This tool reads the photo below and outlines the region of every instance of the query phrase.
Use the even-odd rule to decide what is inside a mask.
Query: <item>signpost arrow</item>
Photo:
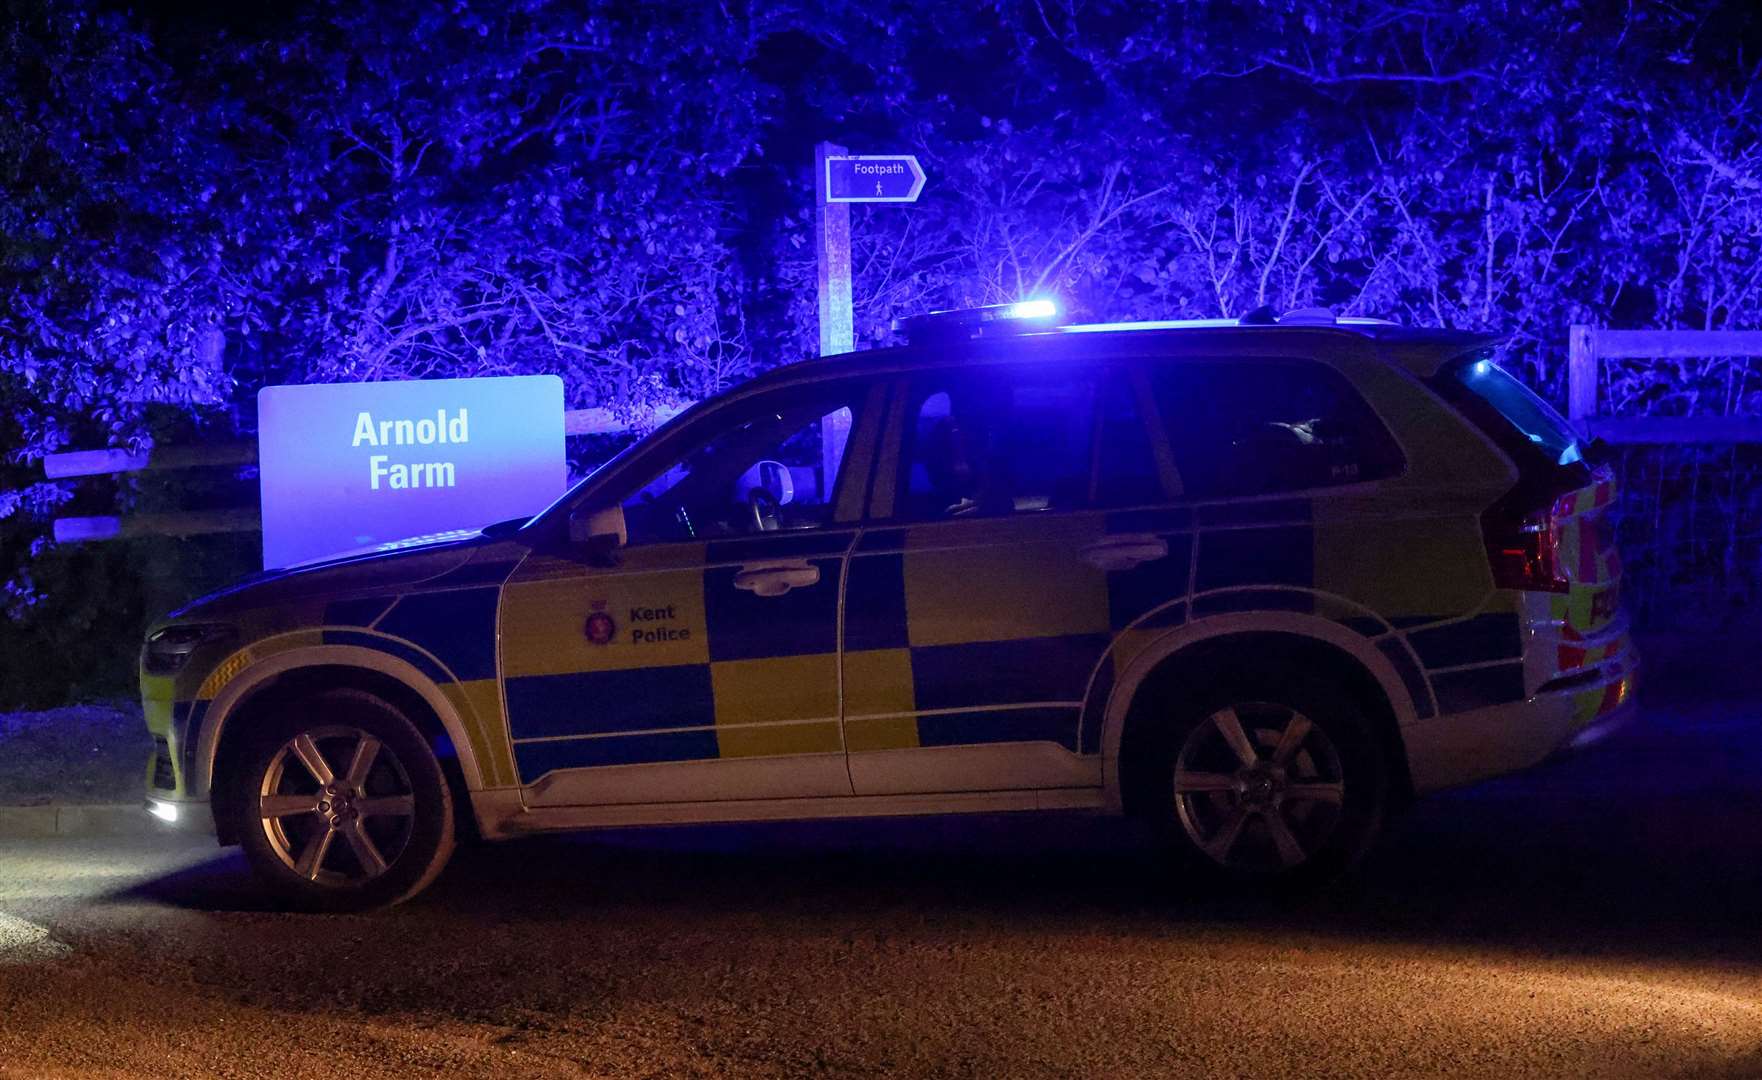
[[[879,202],[910,203],[917,200],[925,184],[926,176],[914,155],[851,155],[847,156],[826,156],[825,161],[825,181],[826,201],[830,203],[875,203]]]

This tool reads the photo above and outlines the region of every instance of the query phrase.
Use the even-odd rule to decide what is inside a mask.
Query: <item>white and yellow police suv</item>
[[[147,722],[156,740],[148,804],[162,818],[212,823],[289,902],[339,909],[397,902],[435,878],[463,830],[496,840],[543,831],[663,823],[1076,808],[1143,817],[1191,873],[1274,883],[1335,873],[1366,849],[1386,812],[1410,795],[1522,767],[1606,730],[1628,711],[1636,662],[1617,603],[1619,564],[1600,519],[1613,494],[1609,478],[1583,462],[1568,424],[1487,357],[1493,338],[1306,312],[1223,321],[1056,327],[1005,307],[908,320],[909,345],[784,366],[686,412],[582,481],[539,516],[459,540],[265,574],[188,606],[151,630],[141,663]]]

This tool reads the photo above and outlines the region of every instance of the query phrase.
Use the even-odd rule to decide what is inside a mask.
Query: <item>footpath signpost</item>
[[[854,350],[854,319],[852,293],[849,204],[854,202],[915,203],[922,191],[927,178],[914,155],[850,155],[846,147],[828,142],[817,143],[815,154],[816,238],[819,344],[821,357],[845,353]],[[837,420],[829,419],[822,434],[824,475],[828,485],[833,479],[849,433],[849,413],[839,412]]]
[[[920,196],[927,178],[914,155],[850,155],[844,146],[824,141],[816,146],[815,174],[816,196],[816,241],[820,354],[824,356],[848,352],[854,348],[849,203],[914,203]]]
[[[825,356],[849,352],[854,348],[849,210],[847,205],[831,198],[830,179],[833,162],[848,160],[846,147],[824,142],[816,146],[816,235],[818,320],[820,355]]]
[[[911,203],[917,201],[927,179],[914,155],[840,155],[826,158],[826,187],[828,200],[835,203],[868,202]]]

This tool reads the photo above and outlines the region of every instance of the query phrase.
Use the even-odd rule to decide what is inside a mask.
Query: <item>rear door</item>
[[[843,674],[851,778],[857,794],[1091,787],[1100,781],[1099,759],[1081,737],[1084,700],[1113,634],[1108,575],[1168,559],[1168,545],[1155,538],[1108,532],[1107,507],[1160,500],[1165,494],[1140,416],[1139,396],[1122,368],[984,366],[917,373],[895,398],[880,458],[873,506],[877,515],[851,555],[845,598]]]

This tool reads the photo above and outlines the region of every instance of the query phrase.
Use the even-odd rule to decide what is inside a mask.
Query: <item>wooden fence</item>
[[[1602,414],[1599,407],[1599,378],[1603,360],[1617,359],[1747,358],[1762,357],[1762,331],[1620,330],[1575,325],[1570,328],[1568,366],[1569,417],[1582,432],[1614,444],[1716,444],[1762,442],[1762,418],[1723,416],[1611,416]]]
[[[257,463],[257,447],[255,440],[201,445],[159,447],[138,454],[122,449],[76,451],[45,456],[43,463],[46,478],[53,480],[112,474],[211,467],[238,467]],[[261,527],[260,512],[255,506],[223,509],[115,516],[57,518],[53,523],[54,539],[64,543],[153,536],[182,537],[214,533],[258,531]],[[633,427],[606,408],[567,410],[564,415],[565,436],[622,434]],[[684,405],[654,410],[642,419],[645,426],[657,424],[682,411]]]
[[[1602,361],[1616,359],[1665,359],[1719,357],[1762,357],[1762,331],[1613,330],[1577,325],[1570,328],[1568,367],[1569,417],[1581,431],[1614,444],[1727,444],[1762,442],[1762,417],[1702,416],[1609,416],[1600,411],[1599,381]],[[258,452],[254,441],[199,446],[163,447],[142,454],[114,448],[47,455],[44,460],[45,476],[54,480],[107,474],[255,464]],[[257,530],[261,523],[255,507],[114,517],[60,518],[53,523],[56,541],[69,542],[153,535],[178,536]],[[605,408],[566,411],[566,435],[618,434],[631,428]],[[654,412],[647,420],[655,424],[679,411],[683,406]]]

